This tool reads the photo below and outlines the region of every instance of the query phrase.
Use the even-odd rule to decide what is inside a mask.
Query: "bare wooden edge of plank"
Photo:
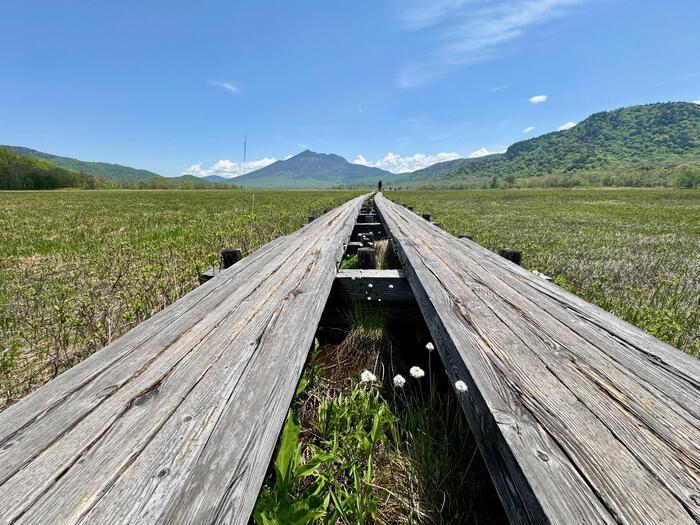
[[[237,264],[221,272],[218,276],[192,291],[134,328],[115,341],[99,350],[14,404],[0,412],[0,446],[18,430],[29,424],[36,418],[45,415],[59,405],[67,398],[101,375],[103,371],[135,351],[142,344],[177,323],[200,301],[226,300],[227,293],[222,285],[261,261],[266,254],[288,242],[306,234],[311,228],[318,229],[331,217],[341,214],[345,206],[351,205],[354,199],[332,210],[313,225],[306,225],[289,235],[276,238],[243,259]]]
[[[612,361],[617,369],[642,383],[646,384],[647,388],[666,398],[670,409],[676,405],[680,414],[694,422],[700,412],[700,385],[693,383],[692,379],[654,359],[650,359],[646,352],[639,352],[635,346],[609,332],[605,326],[591,322],[585,317],[581,317],[579,311],[557,295],[544,292],[539,286],[543,285],[552,290],[560,290],[562,294],[573,295],[553,284],[550,284],[522,268],[494,255],[494,253],[466,239],[456,239],[443,231],[441,235],[434,235],[434,241],[449,243],[450,247],[449,254],[457,256],[455,251],[479,264],[487,274],[481,274],[485,278],[492,274],[495,279],[505,280],[508,286],[517,289],[525,296],[537,297],[538,307],[561,323]],[[415,221],[417,229],[427,229],[425,221]],[[700,367],[700,360],[690,358],[696,368]],[[580,301],[580,297],[572,296]],[[696,392],[695,396],[688,392]]]
[[[347,224],[350,224],[350,222],[346,220],[347,225],[346,223],[346,230],[348,228]],[[336,263],[337,265],[337,262]]]
[[[60,452],[46,456],[52,461],[60,461],[62,454],[71,452],[72,448],[65,445],[68,437],[76,433],[73,424],[80,429],[96,417],[100,416],[98,420],[104,426],[113,422],[118,418],[124,419],[121,414],[140,398],[143,392],[150,392],[155,388],[159,388],[163,377],[176,370],[182,360],[191,358],[191,353],[203,344],[208,352],[208,342],[215,330],[221,327],[228,327],[227,332],[237,333],[227,320],[232,318],[238,323],[236,316],[237,311],[248,303],[250,296],[245,297],[239,302],[236,289],[229,299],[230,308],[219,307],[208,315],[210,319],[205,332],[190,332],[168,348],[168,352],[148,362],[146,367],[140,367],[140,373],[129,383],[123,382],[120,388],[110,391],[108,396],[101,396],[98,384],[96,389],[91,387],[81,390],[81,398],[85,398],[92,391],[97,397],[94,403],[87,403],[91,399],[76,399],[74,403],[81,402],[65,416],[63,420],[53,420],[65,412],[65,406],[61,410],[41,419],[29,428],[31,440],[24,442],[24,448],[33,447],[34,452],[23,450],[21,446],[15,446],[10,450],[11,454],[0,463],[0,471],[4,471],[21,461],[32,461],[43,448],[47,449],[53,444],[55,439],[60,438]],[[26,493],[37,490],[50,476],[36,476],[43,482],[32,484]],[[32,473],[38,467],[35,461],[22,469],[22,476]],[[284,261],[280,264],[294,264],[285,251],[278,256]],[[113,367],[104,376],[106,381],[119,370]],[[245,285],[255,292],[259,286],[252,281]],[[0,484],[0,501],[4,501],[5,486]],[[96,426],[90,434],[100,435],[103,431]],[[295,250],[291,257],[301,256],[301,250]],[[198,359],[207,352],[199,351],[195,357]],[[60,469],[56,466],[47,470],[52,472]],[[16,487],[18,481],[13,478],[12,485]],[[116,378],[111,378],[110,383],[114,383]],[[216,319],[210,317],[217,315]]]
[[[683,513],[684,515],[685,517],[685,512]],[[449,237],[451,237],[450,235]],[[456,242],[456,239],[455,240]],[[489,253],[490,253],[490,252],[489,251]],[[681,492],[682,492],[682,491],[681,490]],[[687,517],[686,516],[686,518],[687,518]]]
[[[643,491],[645,501],[649,501],[650,509],[661,510],[674,496],[685,510],[694,507],[692,486],[700,484],[700,478],[692,472],[693,455],[692,448],[700,437],[696,427],[643,388],[637,388],[635,381],[627,380],[623,369],[613,369],[611,378],[602,379],[611,369],[602,354],[557,319],[539,319],[529,299],[495,277],[489,279],[490,273],[470,258],[462,262],[447,249],[448,244],[441,240],[435,240],[428,250],[442,249],[447,267],[460,274],[464,273],[469,284],[466,288],[476,295],[530,351],[566,388],[575,393],[576,399],[600,421],[591,420],[591,426],[600,428],[596,435],[604,435],[603,425],[614,437],[601,446],[595,446],[595,437],[582,441],[567,453],[573,457],[580,456],[576,464],[583,465],[600,450],[609,450],[611,467],[625,455],[642,465],[648,471],[643,473],[655,488]],[[611,485],[608,492],[618,492],[618,502],[643,497],[637,492],[630,492],[625,486]],[[577,356],[574,366],[552,354],[550,348],[558,346],[565,352],[569,349]],[[632,472],[632,466],[610,470],[609,474],[614,476],[621,472]],[[674,519],[689,519],[685,512],[676,507],[675,512],[682,513]],[[597,477],[600,471],[599,467],[585,469]],[[579,431],[583,437],[589,425],[582,425]],[[673,516],[672,510],[662,512],[662,516]],[[554,389],[549,389],[555,400],[559,398]],[[653,496],[659,498],[657,504],[651,505]],[[619,478],[622,485],[628,476]],[[468,267],[473,261],[477,268]],[[479,321],[479,317],[472,317],[473,322]],[[548,412],[557,413],[552,406]],[[514,313],[523,311],[524,317]],[[508,345],[514,351],[517,345]],[[590,454],[584,451],[590,445]],[[576,432],[570,439],[578,438]],[[619,387],[623,394],[616,394]],[[634,479],[643,477],[639,473]]]
[[[551,519],[555,522],[590,520],[614,523],[614,520],[560,448],[548,434],[516,400],[511,392],[485,393],[492,401],[487,402],[461,356],[433,302],[415,271],[400,241],[390,233],[396,250],[409,282],[440,353],[451,381],[464,380],[469,386],[468,395],[459,396],[463,408],[503,504],[512,523],[547,523]],[[383,200],[381,196],[375,199],[378,210],[390,232],[393,225],[382,208]],[[507,407],[496,408],[494,401],[498,397],[507,399]],[[572,490],[564,498],[560,497],[564,486]],[[527,466],[528,462],[534,464],[540,461],[534,469]],[[545,456],[537,455],[538,451]]]
[[[97,378],[106,370],[131,354],[142,345],[155,338],[161,333],[180,321],[190,310],[204,301],[227,300],[223,289],[217,288],[218,293],[214,295],[210,294],[213,285],[205,283],[166,308],[155,314],[113,342],[104,347],[17,402],[0,412],[0,446],[18,430],[29,424],[38,417],[43,417],[69,397]],[[231,278],[238,273],[244,273],[258,261],[258,259],[282,243],[287,237],[280,237],[262,247],[247,262],[244,258],[234,273],[229,274]]]

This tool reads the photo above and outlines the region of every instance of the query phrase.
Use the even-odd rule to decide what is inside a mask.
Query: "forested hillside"
[[[401,177],[395,183],[441,187],[499,187],[505,185],[538,186],[600,185],[611,186],[661,186],[694,187],[700,185],[700,105],[688,103],[660,103],[625,108],[594,114],[569,130],[556,132],[513,144],[505,153],[462,163],[449,172],[439,164]]]
[[[230,184],[213,183],[191,176],[186,176],[171,178],[157,176],[147,179],[138,180],[134,179],[112,180],[57,166],[50,162],[31,157],[21,156],[8,148],[0,146],[0,190],[48,190],[66,188],[95,189],[230,189],[234,187]]]
[[[136,180],[146,180],[161,176],[153,172],[112,163],[83,161],[73,158],[59,156],[46,153],[24,147],[14,146],[5,146],[13,151],[20,156],[33,158],[48,161],[55,165],[108,179],[117,180],[133,179]]]
[[[27,157],[21,157],[6,147],[0,147],[0,189],[4,190],[11,189],[29,190],[34,189],[54,189],[71,187],[80,188],[96,188],[96,180],[93,176],[57,166],[45,161]]]

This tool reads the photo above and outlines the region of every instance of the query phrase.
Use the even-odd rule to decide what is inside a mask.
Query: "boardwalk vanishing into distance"
[[[0,413],[0,523],[218,523],[247,524],[332,286],[349,296],[362,298],[364,279],[386,289],[386,302],[416,300],[452,382],[463,381],[468,388],[457,395],[512,523],[700,523],[700,362],[471,241],[453,237],[423,218],[377,194],[374,208],[358,216],[367,195],[352,200],[314,220],[296,232],[265,245],[108,346]],[[362,250],[363,233],[380,229],[389,237],[403,270],[338,270],[345,250]]]
[[[341,258],[363,200],[361,196],[324,215],[293,234],[271,242],[73,368],[0,413],[0,523],[50,524],[67,523],[247,523],[265,474]]]
[[[469,395],[459,397],[512,523],[695,523],[700,521],[700,361],[680,351],[469,240],[458,239],[406,209],[379,195],[375,201],[450,378],[467,382]]]

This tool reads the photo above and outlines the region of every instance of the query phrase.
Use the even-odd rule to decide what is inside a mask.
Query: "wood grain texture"
[[[469,391],[458,395],[512,523],[700,523],[700,362],[467,239],[457,239],[379,194],[374,200],[404,267],[404,271],[452,381],[463,380]]]
[[[363,199],[359,197],[326,214],[292,234],[274,241],[217,275],[185,297],[0,414],[0,523],[247,523],[342,256]]]

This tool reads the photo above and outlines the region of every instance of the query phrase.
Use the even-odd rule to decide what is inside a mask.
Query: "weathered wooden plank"
[[[15,523],[151,523],[163,521],[201,523],[247,523],[316,327],[362,201],[360,197],[324,215],[293,234],[267,246],[218,275],[164,311],[7,410],[0,417],[0,522]]]
[[[452,379],[465,381],[471,387],[460,398],[512,522],[560,522],[693,523],[700,518],[698,495],[700,484],[700,433],[697,422],[700,396],[697,379],[700,363],[652,337],[465,239],[460,241],[379,195],[375,201],[404,265],[404,269]]]
[[[401,270],[362,270],[346,269],[338,271],[335,281],[334,286],[339,292],[348,298],[365,301],[370,300],[386,302],[415,302],[413,294],[410,287]]]

